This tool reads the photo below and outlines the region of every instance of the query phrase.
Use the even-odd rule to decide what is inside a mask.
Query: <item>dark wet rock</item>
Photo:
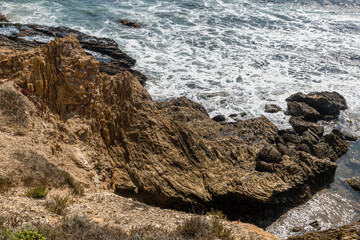
[[[310,130],[308,130],[304,132],[303,131],[302,138],[302,143],[306,143],[315,144],[319,142],[320,138],[318,135],[309,129]]]
[[[292,230],[292,232],[298,232],[302,231],[302,228],[300,227],[294,227]]]
[[[133,21],[127,20],[118,20],[118,23],[120,23],[126,26],[134,28],[141,28],[141,24],[137,23]]]
[[[360,192],[360,178],[358,177],[349,179],[346,180],[349,185],[356,191]]]
[[[278,149],[281,154],[284,155],[291,156],[289,157],[296,155],[296,148],[295,150],[296,146],[294,145],[289,145],[289,146],[282,144],[278,144]]]
[[[282,111],[281,107],[277,105],[273,104],[269,104],[265,105],[265,112],[270,113],[276,113],[280,111]]]
[[[318,120],[320,113],[315,109],[311,107],[307,104],[303,102],[299,102],[293,101],[294,102],[289,102],[287,103],[288,107],[288,113],[292,116],[303,116],[304,121],[305,120],[314,121]]]
[[[88,35],[78,31],[65,27],[54,27],[32,24],[28,24],[0,23],[0,28],[7,27],[15,27],[19,32],[11,36],[0,35],[0,46],[8,46],[20,50],[37,47],[46,43],[47,42],[31,41],[26,41],[26,37],[38,36],[47,39],[61,38],[73,33],[79,41],[82,48],[88,51],[88,54],[92,55],[99,60],[99,71],[110,75],[114,75],[126,71],[130,71],[139,81],[143,86],[147,80],[146,76],[138,71],[131,69],[136,64],[136,60],[132,58],[122,51],[120,50],[118,45],[114,40],[107,38],[100,38]],[[97,55],[102,55],[100,60]]]
[[[317,135],[320,136],[322,136],[324,132],[324,128],[321,126],[315,123],[306,121],[298,117],[291,117],[289,121],[293,128],[294,128],[295,132],[301,135],[302,134],[309,129]]]
[[[330,121],[335,120],[339,117],[336,115],[320,115],[319,118],[319,120]]]
[[[323,136],[324,140],[324,142],[328,143],[331,147],[336,153],[338,157],[340,157],[345,154],[348,150],[349,148],[349,144],[347,140],[346,142],[345,136],[341,131],[337,129],[333,129],[331,133]]]
[[[296,93],[292,95],[285,100],[288,102],[292,102],[296,101],[297,102],[305,102],[306,99],[306,95],[301,92],[297,92],[299,93]]]
[[[316,219],[315,221],[311,222],[309,225],[318,230],[322,229],[321,228],[319,223]]]
[[[240,113],[241,118],[242,117],[244,117],[248,114],[245,112],[244,112]]]
[[[279,135],[288,134],[295,134],[294,130],[292,129],[282,129],[278,130],[278,132]]]
[[[338,229],[330,229],[325,231],[308,233],[302,236],[291,237],[287,239],[290,240],[356,240],[360,239],[360,221],[349,225],[343,226]]]
[[[217,122],[224,122],[226,119],[224,115],[218,115],[212,118],[212,119]]]
[[[340,110],[344,110],[347,109],[347,105],[346,101],[343,96],[336,92],[313,92],[306,95],[306,103],[308,104],[317,110],[323,115],[339,115],[340,111]]]
[[[284,133],[282,136],[283,140],[287,143],[290,142],[296,144],[300,143],[301,139],[300,136],[294,133]]]
[[[9,22],[7,18],[2,14],[0,14],[0,22]]]
[[[330,145],[325,142],[321,142],[317,144],[311,146],[311,153],[315,156],[321,159],[328,158],[332,161],[335,161],[338,157],[337,158],[337,154],[330,146]]]
[[[311,151],[310,147],[306,144],[303,143],[303,144],[298,145],[296,148],[297,151],[303,151],[309,153],[311,153]]]
[[[282,158],[281,159],[281,154],[276,147],[272,146],[273,145],[269,145],[264,147],[263,147],[260,151],[258,155],[258,159],[264,161],[268,163],[277,163],[281,162]]]
[[[275,170],[274,165],[271,163],[266,162],[264,161],[258,160],[256,163],[256,169],[254,169],[260,172],[266,172],[273,173]]]
[[[277,147],[279,152],[280,152],[282,156],[283,155],[292,156],[296,154],[296,151],[294,147],[292,146],[288,147],[287,145],[280,143],[279,143]]]
[[[344,135],[346,140],[349,141],[357,141],[358,139],[358,137],[351,135],[346,134]]]

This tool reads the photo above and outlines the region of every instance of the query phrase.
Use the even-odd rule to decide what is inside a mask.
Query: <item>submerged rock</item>
[[[321,228],[319,223],[316,219],[315,221],[311,222],[312,223],[308,224],[317,230],[320,230]]]
[[[269,105],[265,105],[265,112],[270,113],[276,113],[280,111],[282,111],[281,107],[277,105],[273,104],[267,104]]]
[[[141,24],[137,23],[133,21],[127,20],[118,20],[118,23],[120,23],[126,26],[134,28],[141,28]]]
[[[211,119],[215,120],[213,121],[220,122],[224,122],[226,119],[224,115],[217,115]]]
[[[358,177],[349,179],[346,180],[349,185],[356,191],[360,192],[360,178]]]

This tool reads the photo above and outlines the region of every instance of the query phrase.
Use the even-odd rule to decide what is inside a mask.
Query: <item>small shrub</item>
[[[13,186],[13,182],[10,178],[4,177],[6,178],[0,177],[0,193],[6,192]]]
[[[64,178],[65,183],[71,188],[73,189],[73,193],[80,196],[84,195],[84,190],[82,186],[77,182],[75,180],[69,173],[65,171],[61,171]]]
[[[125,239],[132,240],[162,240],[179,239],[174,236],[169,236],[172,234],[170,233],[169,233],[164,230],[157,228],[152,225],[148,225],[144,226],[131,229],[129,236]]]
[[[92,224],[88,218],[84,216],[80,216],[76,215],[69,218],[66,218],[63,224],[63,228],[66,230],[85,230],[89,229],[92,225]]]
[[[42,186],[37,186],[39,187],[35,187],[30,189],[26,192],[26,196],[29,197],[37,199],[41,199],[46,197],[48,193],[44,187]]]
[[[49,180],[47,176],[42,176],[41,178],[37,178],[37,179],[32,175],[29,174],[22,177],[21,180],[23,182],[24,186],[29,187],[36,187],[41,186],[45,188],[49,185]]]
[[[17,232],[13,232],[8,229],[7,229],[0,232],[0,236],[2,240],[46,240],[46,238],[44,237],[39,233],[35,231],[28,230],[24,230]]]
[[[47,240],[43,236],[35,231],[23,230],[23,231],[15,233],[12,234],[11,239],[14,240]]]
[[[201,239],[212,240],[216,239],[227,240],[233,240],[232,232],[224,226],[219,217],[224,217],[221,213],[220,216],[216,215],[211,217],[213,218],[209,221],[204,217],[193,217],[187,220],[181,225],[177,229],[176,234],[182,236],[186,239]]]
[[[212,207],[210,211],[206,213],[206,215],[215,217],[219,219],[226,220],[227,220],[227,216],[220,210],[214,210]]]
[[[225,227],[221,221],[217,218],[216,217],[212,219],[210,225],[211,234],[218,238],[222,239],[223,240],[231,240],[235,239],[233,238],[231,230]]]
[[[23,182],[24,186],[28,187],[32,187],[35,180],[35,178],[31,175],[24,175],[26,176],[22,176],[21,181]]]
[[[188,219],[181,225],[177,228],[177,232],[181,235],[188,238],[194,238],[198,236],[206,236],[209,231],[210,227],[208,223],[205,218],[197,216],[198,217],[192,217]]]
[[[0,216],[0,230],[4,229],[6,227],[4,226],[6,221],[6,217],[4,216]]]
[[[62,197],[58,195],[55,195],[49,203],[47,203],[47,206],[46,206],[49,211],[55,213],[59,215],[65,215],[66,213],[66,209],[68,206],[70,201],[68,197]]]

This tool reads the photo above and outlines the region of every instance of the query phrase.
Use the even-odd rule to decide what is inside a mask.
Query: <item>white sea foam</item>
[[[29,36],[19,37],[21,38],[28,41],[35,41],[44,43],[48,43],[55,39],[56,38],[52,37],[41,35],[31,35],[33,36]]]
[[[317,220],[320,225],[320,229],[325,230],[331,228],[337,228],[355,220],[354,218],[358,213],[353,209],[360,206],[359,202],[351,202],[337,194],[332,193],[326,190],[318,193],[310,200],[306,203],[290,210],[277,221],[265,229],[269,232],[283,239],[286,239],[291,236],[301,235],[307,232],[318,230],[309,224]],[[293,227],[298,227],[302,229],[302,231],[297,233],[292,231]]]
[[[19,31],[16,27],[12,26],[6,26],[8,27],[0,28],[0,34],[7,36],[11,36],[15,35],[19,33]]]

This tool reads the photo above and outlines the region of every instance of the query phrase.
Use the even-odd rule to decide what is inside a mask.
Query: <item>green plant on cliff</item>
[[[216,216],[212,216],[211,220],[209,221],[204,217],[196,216],[198,217],[192,217],[184,222],[184,223],[177,228],[177,233],[182,236],[186,239],[216,239],[229,240],[233,240],[232,232],[224,226],[220,218]],[[220,215],[223,216],[225,215]]]
[[[35,187],[28,190],[25,194],[28,198],[29,197],[37,199],[41,199],[46,197],[48,193],[44,187],[42,186],[37,186],[39,187]]]
[[[70,174],[70,173],[67,172],[63,170],[62,169],[61,173],[64,178],[64,182],[71,188],[73,189],[73,193],[80,196],[84,195],[84,188],[77,182],[75,180]]]
[[[28,230],[24,230],[17,232],[13,232],[8,229],[1,231],[0,234],[1,240],[46,240],[46,238],[42,236],[42,235],[35,231]]]
[[[59,215],[65,215],[66,213],[67,208],[69,205],[70,199],[67,197],[62,197],[59,195],[54,195],[51,200],[46,204],[46,208],[51,212],[55,213]]]
[[[208,216],[213,216],[219,219],[226,220],[227,220],[227,216],[220,210],[214,210],[212,207],[210,211],[205,214]]]

